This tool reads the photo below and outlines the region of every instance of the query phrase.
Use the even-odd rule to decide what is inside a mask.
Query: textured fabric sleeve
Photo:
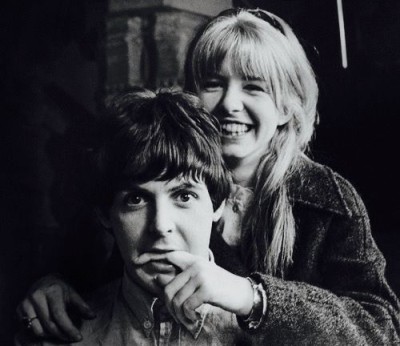
[[[252,274],[253,279],[263,283],[267,294],[268,310],[264,323],[256,332],[255,337],[268,344],[293,345],[400,345],[399,301],[388,285],[384,276],[385,262],[372,237],[367,212],[361,199],[350,184],[338,175],[334,175],[334,179],[347,210],[347,215],[334,215],[330,217],[324,244],[321,250],[319,272],[321,278],[319,287],[303,282],[287,281],[267,275],[256,273]]]

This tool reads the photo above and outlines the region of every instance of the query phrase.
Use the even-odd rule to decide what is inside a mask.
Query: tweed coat
[[[350,183],[329,168],[304,158],[298,172],[291,177],[288,185],[296,223],[296,237],[293,264],[284,275],[284,279],[260,273],[249,273],[240,261],[238,252],[228,246],[217,232],[213,234],[211,245],[217,263],[232,272],[242,275],[250,275],[257,281],[263,283],[267,294],[267,313],[264,324],[254,333],[267,344],[276,345],[395,345],[400,344],[400,315],[399,301],[388,285],[385,276],[385,262],[372,237],[368,215],[362,200]]]

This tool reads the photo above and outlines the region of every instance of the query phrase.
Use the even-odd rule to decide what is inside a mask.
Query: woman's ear
[[[286,124],[292,117],[292,112],[285,106],[283,110],[284,111],[279,111],[278,126],[281,126]]]
[[[213,218],[213,222],[217,222],[221,218],[223,211],[225,207],[225,200],[223,200],[221,204],[214,212]]]
[[[108,215],[106,215],[106,213],[98,207],[95,208],[95,213],[96,217],[102,226],[107,229],[111,229],[111,223]]]
[[[292,115],[288,113],[284,114],[279,114],[278,125],[279,126],[285,125],[292,117]]]

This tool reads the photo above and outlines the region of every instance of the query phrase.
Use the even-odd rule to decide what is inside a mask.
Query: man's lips
[[[167,254],[173,251],[174,250],[168,250],[153,249],[146,251],[142,252],[139,256],[134,259],[134,263],[138,265],[142,265],[150,261],[166,261],[167,258]]]
[[[177,267],[166,261],[160,260],[154,260],[147,262],[144,266],[150,271],[162,274],[166,274],[170,273],[175,272],[177,271]]]
[[[140,255],[134,259],[134,263],[138,266],[144,266],[148,269],[155,272],[162,273],[168,273],[175,272],[180,269],[169,262],[167,258],[168,253],[172,252],[174,250],[168,250],[152,249],[151,251],[145,252]]]

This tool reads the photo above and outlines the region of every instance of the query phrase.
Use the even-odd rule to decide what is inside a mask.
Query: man
[[[209,247],[212,225],[220,219],[224,206],[224,200],[229,196],[230,182],[221,154],[218,122],[200,106],[196,97],[180,93],[153,93],[146,91],[126,94],[116,98],[100,127],[99,141],[93,151],[93,203],[100,223],[109,230],[115,239],[124,263],[124,273],[122,278],[99,289],[90,297],[90,304],[97,316],[92,320],[85,320],[79,329],[83,339],[75,345],[125,345],[132,344],[149,345],[188,344],[211,345],[231,345],[249,341],[250,336],[241,331],[236,320],[236,315],[246,317],[252,312],[254,303],[260,304],[259,293],[254,285],[247,279],[230,273],[215,264]],[[19,337],[17,343],[34,344]]]

